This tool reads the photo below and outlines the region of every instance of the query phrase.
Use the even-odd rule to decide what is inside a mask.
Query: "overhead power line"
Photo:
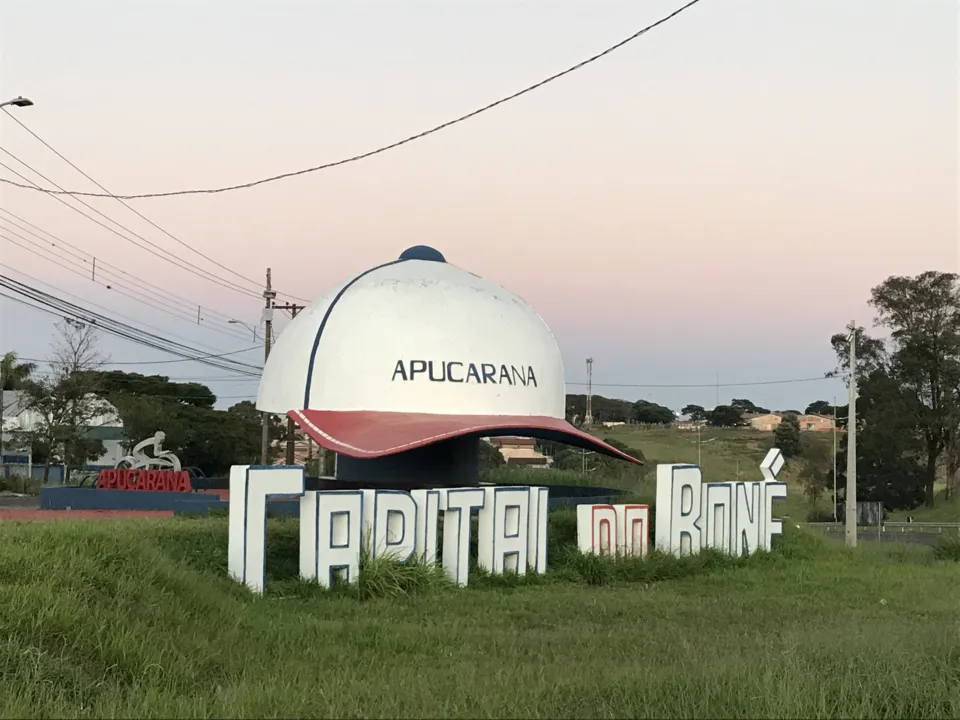
[[[187,271],[203,279],[221,286],[227,289],[247,296],[260,298],[260,294],[186,261],[180,260],[155,243],[128,228],[70,192],[48,194],[59,202],[124,240],[148,252],[170,264]],[[68,203],[61,198],[60,194],[69,195],[79,203],[149,246],[143,244]],[[0,146],[1,151],[55,187],[63,188],[9,151]],[[42,190],[39,185],[4,163],[0,163],[1,167],[23,179]]]
[[[574,65],[552,75],[536,83],[465,114],[436,126],[387,145],[350,157],[316,166],[272,176],[251,182],[217,188],[197,189],[122,195],[74,191],[65,191],[61,188],[59,192],[21,184],[1,177],[2,182],[18,187],[54,194],[66,194],[91,197],[108,197],[124,200],[195,194],[213,194],[249,188],[263,184],[333,168],[366,159],[400,147],[466,121],[506,103],[529,93],[601,59],[637,39],[651,30],[666,23],[701,1],[692,0],[678,9],[600,52]]]
[[[255,346],[239,350],[215,354],[202,355],[194,358],[190,358],[169,360],[143,361],[111,361],[103,364],[108,365],[121,365],[125,366],[136,365],[148,365],[187,362],[195,360],[221,358],[256,350],[262,350],[262,346]],[[27,362],[46,363],[56,362],[55,361],[46,359],[28,358],[20,358],[18,355],[18,360],[22,360]]]
[[[46,260],[88,280],[173,316],[195,323],[202,310],[202,320],[223,324],[223,328],[207,325],[208,329],[234,337],[240,337],[234,327],[227,327],[234,318],[224,313],[192,301],[182,295],[150,282],[96,257],[65,240],[1,207],[0,212],[15,218],[19,223],[0,216],[0,237]],[[26,247],[16,240],[3,235],[4,231],[33,247]],[[3,227],[3,222],[17,229]],[[62,264],[59,260],[69,263],[69,267]],[[77,261],[87,267],[78,267]],[[124,289],[135,294],[130,296]]]
[[[185,341],[195,347],[196,350],[209,350],[216,353],[220,352],[220,349],[194,341],[193,339],[178,335],[116,311],[59,288],[47,282],[9,265],[5,264],[6,269],[42,285],[58,291],[62,294],[73,298],[101,310],[113,312],[114,315],[136,324]],[[245,340],[248,338],[234,335],[228,335],[233,338]],[[128,295],[132,299],[137,300],[136,296]],[[175,317],[180,317],[171,313],[167,313]],[[216,328],[208,328],[206,329],[219,330]],[[0,240],[4,235],[0,234]]]
[[[259,289],[260,283],[245,276],[224,265],[193,247],[148,218],[135,208],[122,199],[118,198],[105,187],[71,161],[25,124],[12,113],[7,110],[7,115],[17,124],[59,158],[108,195],[146,222],[182,246],[204,259],[235,276]]]
[[[631,388],[671,389],[684,388],[715,388],[744,387],[801,383],[824,381],[835,379],[824,374],[823,376],[777,380],[730,383],[675,384],[628,384],[592,383],[592,387]],[[569,386],[586,386],[586,383],[578,382],[565,382]]]
[[[0,274],[0,287],[12,291],[15,295],[0,293],[0,296],[53,315],[75,319],[95,327],[102,331],[128,340],[132,342],[188,360],[202,363],[219,369],[249,376],[257,376],[263,368],[258,366],[230,359],[224,359],[222,354],[199,354],[191,347],[162,336],[151,333],[72,303],[4,275]],[[245,352],[252,348],[248,348],[238,352]]]

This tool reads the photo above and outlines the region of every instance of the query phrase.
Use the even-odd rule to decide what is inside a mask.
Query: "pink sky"
[[[139,211],[205,253],[255,280],[271,265],[277,286],[306,298],[419,242],[437,246],[448,260],[502,283],[531,302],[552,326],[565,354],[569,381],[583,381],[582,358],[594,355],[596,382],[659,384],[742,382],[818,375],[833,366],[828,339],[852,318],[869,323],[868,290],[889,275],[958,269],[958,13],[955,1],[708,0],[615,54],[547,88],[423,141],[354,165],[235,193],[136,202]],[[9,0],[0,19],[3,97],[26,94],[38,103],[17,116],[115,193],[230,184],[349,156],[435,125],[574,63],[674,9],[681,2],[352,2],[96,2]],[[46,197],[2,187],[2,206],[134,274],[170,285],[186,299],[256,323],[259,305],[159,262]],[[171,331],[214,341],[188,324],[130,304],[23,251],[0,242],[2,263]],[[6,118],[1,145],[66,187],[93,188]],[[50,342],[49,322],[3,301],[3,347],[39,356]],[[722,390],[784,408],[839,392],[828,383]],[[95,206],[183,258],[211,268],[110,200]],[[669,404],[713,403],[714,391],[636,389],[601,393],[648,398]],[[132,345],[112,344],[117,360],[161,357]],[[244,344],[221,336],[214,345],[226,352]],[[202,375],[204,368],[183,366],[180,375]]]

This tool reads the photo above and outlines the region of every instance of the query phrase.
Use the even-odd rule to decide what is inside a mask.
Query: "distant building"
[[[813,414],[798,415],[798,421],[802,431],[819,432],[826,432],[833,431],[835,424],[835,419],[831,416],[824,416]]]
[[[782,416],[775,413],[769,413],[757,414],[752,413],[744,415],[744,419],[752,429],[764,432],[771,432],[775,430],[778,425],[782,422]]]
[[[509,436],[486,438],[493,447],[498,449],[507,465],[546,468],[551,465],[552,459],[537,451],[535,445],[535,440],[531,438]]]
[[[104,446],[104,454],[89,464],[89,468],[112,467],[125,455],[124,443],[123,424],[116,410],[108,404],[108,411],[102,415],[91,419],[87,427],[87,436],[101,441]],[[9,446],[16,431],[33,431],[39,420],[38,413],[26,407],[25,397],[21,391],[2,391],[2,435],[5,453],[12,453],[15,449]],[[28,451],[28,447],[16,450]]]
[[[783,413],[764,413],[762,414],[744,414],[744,419],[752,429],[764,432],[773,432],[783,420]],[[797,417],[801,431],[810,432],[823,432],[832,431],[834,427],[834,418],[830,417],[812,414],[804,414]]]

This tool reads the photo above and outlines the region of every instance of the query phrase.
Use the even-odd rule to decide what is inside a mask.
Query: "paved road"
[[[40,501],[38,496],[24,495],[19,495],[7,492],[0,492],[0,508],[18,508],[39,509],[40,505]]]

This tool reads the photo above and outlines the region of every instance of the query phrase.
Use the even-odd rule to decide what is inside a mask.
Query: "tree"
[[[668,425],[673,423],[676,418],[672,410],[656,403],[640,400],[632,405],[630,417],[635,422],[643,424]]]
[[[490,443],[484,440],[480,440],[479,444],[478,461],[478,469],[481,473],[501,466],[505,465],[505,460],[501,452]]]
[[[776,447],[780,449],[785,458],[791,458],[800,454],[802,449],[801,444],[801,434],[800,427],[797,415],[793,414],[785,414],[780,422],[777,426],[774,432],[774,443]]]
[[[925,501],[925,469],[920,461],[925,444],[915,425],[915,398],[901,387],[895,379],[878,368],[862,380],[858,388],[857,491],[859,500],[881,501],[887,510],[913,509]],[[837,457],[838,481],[841,488],[845,488],[846,478],[847,436],[843,435]]]
[[[116,408],[122,420],[127,444],[131,446],[161,430],[166,434],[165,446],[177,455],[184,466],[199,467],[208,477],[227,473],[231,465],[239,463],[260,463],[262,416],[251,401],[240,402],[225,411],[215,409],[216,395],[207,387],[198,383],[177,383],[162,375],[147,376],[117,371],[97,373],[99,389]],[[275,418],[270,418],[269,431],[271,441],[283,439],[285,430],[284,424]],[[281,451],[272,441],[269,462]]]
[[[866,378],[878,372],[901,391],[903,409],[911,413],[910,430],[922,440],[923,447],[925,503],[933,506],[938,466],[945,452],[955,444],[955,438],[960,432],[960,285],[957,274],[928,271],[914,277],[892,276],[872,289],[870,304],[877,312],[874,325],[890,331],[889,344],[877,339],[867,337],[861,328],[857,328],[857,375]],[[836,334],[832,340],[841,362],[847,358],[846,336]]]
[[[734,427],[741,426],[743,422],[742,412],[738,409],[727,405],[718,405],[713,409],[706,412],[706,418],[709,425],[716,427]]]
[[[594,422],[608,421],[613,422],[626,422],[630,419],[631,403],[625,400],[608,398],[598,395],[591,395],[592,417]],[[582,423],[586,413],[586,394],[567,394],[566,399],[566,414],[568,420],[576,419]]]
[[[681,410],[681,413],[687,416],[695,422],[703,422],[706,418],[706,410],[701,406],[693,404],[684,406]]]
[[[102,455],[104,451],[103,442],[91,440],[87,437],[89,427],[95,419],[111,412],[111,408],[97,393],[97,388],[91,374],[105,363],[105,358],[97,351],[98,333],[94,326],[68,319],[57,324],[56,328],[59,336],[54,345],[49,377],[22,381],[26,409],[33,411],[36,421],[33,428],[15,432],[16,442],[22,446],[28,446],[45,454],[43,483],[48,482],[50,465],[55,458],[61,458],[66,468],[65,481],[69,481],[71,470],[80,467]]]
[[[818,400],[809,404],[805,409],[804,414],[809,414],[825,416],[833,414],[835,407],[825,400]]]
[[[25,383],[29,380],[36,369],[36,364],[28,362],[20,363],[15,352],[10,351],[5,353],[0,360],[0,383],[3,391],[11,391],[21,389]]]
[[[16,352],[5,352],[0,361],[0,386],[3,392],[19,390],[28,382],[36,368],[35,363],[18,363]],[[13,406],[15,401],[6,402],[0,391],[0,433],[2,433],[2,418],[8,409]],[[0,466],[2,466],[2,455],[3,447],[2,438],[0,438]]]
[[[750,400],[740,398],[742,399],[733,399],[730,404],[730,406],[738,409],[744,414],[765,414],[770,412],[770,410],[756,405]]]
[[[833,468],[833,448],[814,433],[800,435],[800,467],[798,476],[805,493],[812,503],[816,503],[829,488],[832,494]]]

